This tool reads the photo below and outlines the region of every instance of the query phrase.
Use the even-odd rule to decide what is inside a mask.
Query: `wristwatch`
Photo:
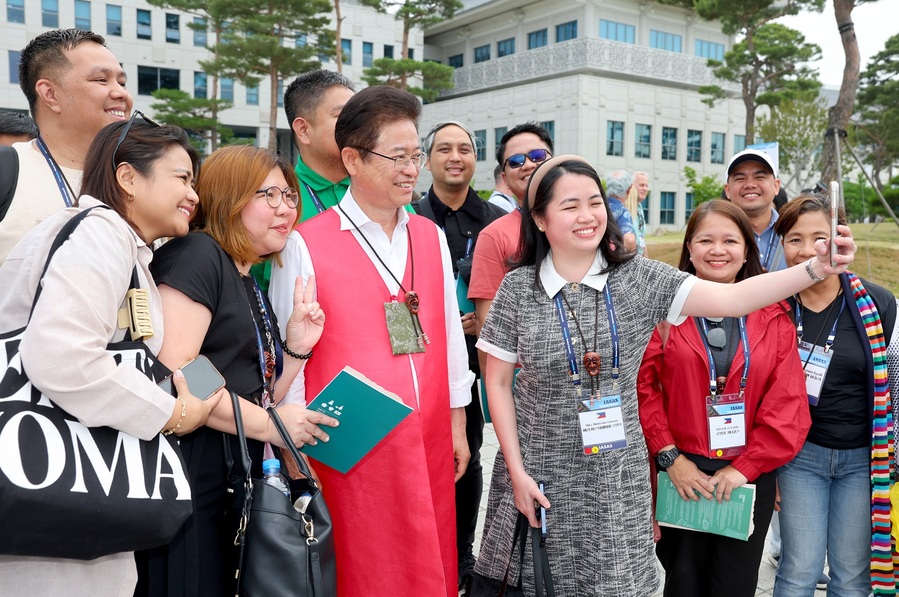
[[[676,459],[682,453],[675,447],[670,449],[659,452],[656,457],[656,461],[661,468],[666,469],[672,466]]]

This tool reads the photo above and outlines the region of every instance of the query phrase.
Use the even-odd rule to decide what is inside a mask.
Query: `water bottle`
[[[289,499],[291,496],[287,479],[280,471],[280,463],[277,458],[263,460],[263,481],[277,489]]]

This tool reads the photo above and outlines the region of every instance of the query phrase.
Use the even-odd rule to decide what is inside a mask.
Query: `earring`
[[[689,256],[689,261],[692,262],[692,255]]]
[[[544,232],[544,228],[543,227],[538,225],[537,227],[540,232]]]

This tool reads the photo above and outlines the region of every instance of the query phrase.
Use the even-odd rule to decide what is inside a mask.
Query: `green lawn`
[[[879,224],[854,224],[852,228],[854,237],[858,246],[855,263],[851,269],[862,277],[889,289],[899,297],[899,228],[891,221],[886,221]],[[679,259],[683,238],[683,231],[647,237],[648,252],[650,257],[676,266]]]

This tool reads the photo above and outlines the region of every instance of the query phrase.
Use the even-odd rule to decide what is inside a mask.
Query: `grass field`
[[[893,294],[899,296],[899,228],[891,220],[877,224],[853,224],[852,229],[858,248],[855,261],[851,270],[862,277],[891,290]],[[683,231],[647,237],[648,252],[650,257],[677,266],[683,240]]]

